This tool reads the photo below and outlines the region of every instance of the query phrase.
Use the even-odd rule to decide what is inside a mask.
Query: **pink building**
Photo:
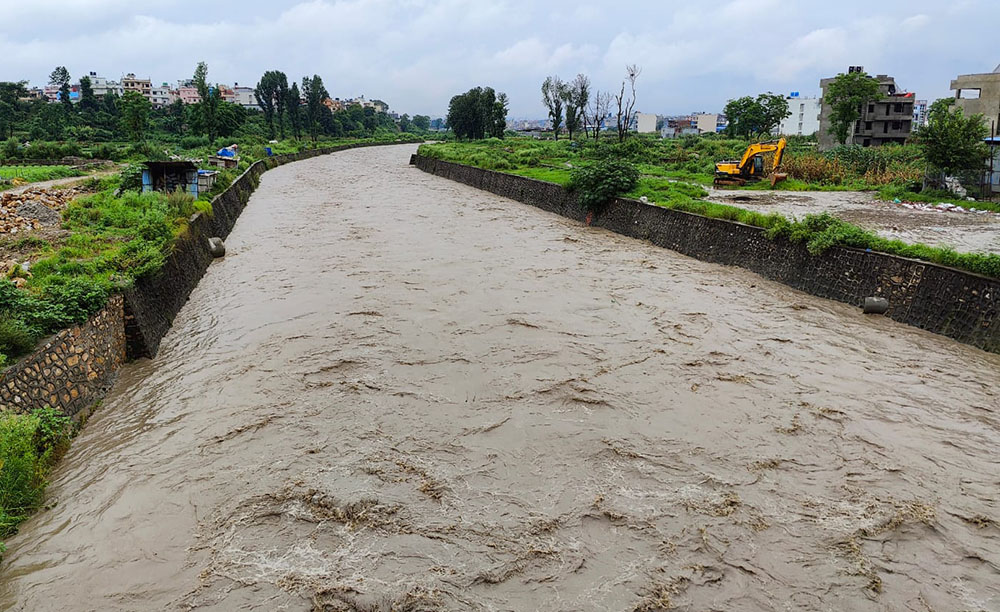
[[[184,104],[194,104],[199,102],[200,98],[197,89],[194,87],[181,87],[177,89],[177,96],[182,100]]]

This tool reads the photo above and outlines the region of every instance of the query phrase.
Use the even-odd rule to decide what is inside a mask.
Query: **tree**
[[[132,142],[138,142],[143,140],[149,120],[151,105],[148,99],[138,92],[134,91],[127,91],[121,99],[122,126]]]
[[[185,103],[179,98],[173,101],[165,110],[165,119],[164,126],[168,132],[180,135],[183,131],[185,116]]]
[[[601,127],[606,117],[608,118],[611,101],[611,96],[610,92],[603,92],[597,91],[589,107],[589,120],[593,129],[593,136],[596,143],[599,140]]]
[[[289,89],[287,76],[282,71],[277,71],[275,78],[275,89],[276,109],[278,121],[280,137],[285,139],[285,113],[287,106]]]
[[[563,121],[563,107],[565,96],[565,85],[558,76],[549,76],[544,81],[541,89],[543,96],[542,100],[548,111],[548,116],[551,122],[555,140],[558,140]]]
[[[293,82],[288,92],[286,103],[288,117],[295,139],[299,139],[301,135],[301,130],[303,126],[303,119],[301,109],[301,96],[298,84]]]
[[[274,119],[276,106],[278,102],[278,92],[279,86],[283,79],[287,86],[287,78],[283,73],[273,70],[265,72],[258,83],[254,91],[258,104],[261,108],[268,126],[269,138],[273,139],[275,135],[274,126]],[[284,109],[284,103],[282,103],[280,108]]]
[[[414,115],[412,119],[412,123],[415,128],[420,131],[425,131],[429,130],[431,121],[429,116],[421,115]]]
[[[0,136],[8,138],[13,138],[14,130],[20,119],[21,113],[19,109],[19,99],[26,94],[26,81],[18,82],[0,82]]]
[[[829,133],[833,135],[840,144],[844,144],[851,132],[851,128],[861,115],[861,108],[869,102],[879,100],[882,96],[878,81],[864,72],[839,73],[829,84],[823,102],[831,108]]]
[[[89,76],[85,76],[80,78],[80,96],[79,107],[81,111],[87,112],[91,112],[96,110],[98,106]]]
[[[783,119],[790,115],[787,101],[783,96],[769,93],[759,94],[756,99],[748,96],[729,101],[724,109],[724,113],[728,121],[727,129],[730,135],[749,139],[773,133]]]
[[[586,110],[590,94],[590,83],[589,78],[582,74],[578,74],[573,80],[564,86],[565,121],[568,134],[572,141],[573,135],[586,123]]]
[[[57,88],[70,83],[71,78],[70,74],[65,66],[58,66],[50,73],[49,80],[49,85]]]
[[[961,108],[950,108],[953,99],[940,99],[931,105],[928,115],[928,125],[918,128],[914,135],[914,139],[921,148],[929,165],[947,176],[955,175],[968,171],[981,171],[989,154],[989,150],[984,140],[989,134],[982,115],[976,114],[966,117]]]
[[[505,93],[498,94],[490,87],[476,87],[463,94],[455,95],[450,99],[447,124],[458,138],[481,139],[489,136],[503,139],[509,102]]]
[[[624,142],[627,137],[630,124],[633,116],[636,99],[635,83],[638,77],[641,73],[641,69],[634,65],[630,65],[626,67],[626,79],[623,80],[620,92],[615,97],[617,108],[616,124],[618,134],[619,142]],[[626,83],[629,84],[630,93],[626,93]]]
[[[198,105],[197,114],[199,127],[205,132],[210,141],[214,142],[219,132],[219,109],[222,101],[221,92],[218,85],[210,86],[207,79],[208,67],[205,62],[199,62],[196,68],[193,79],[195,87],[198,92],[200,101]]]
[[[315,75],[311,78],[305,76],[302,80],[302,87],[301,92],[306,102],[306,125],[314,143],[317,139],[321,124],[322,114],[324,110],[328,110],[323,103],[329,96],[327,91],[320,76]]]
[[[412,121],[408,114],[404,114],[400,116],[398,125],[401,132],[409,132],[412,128]]]

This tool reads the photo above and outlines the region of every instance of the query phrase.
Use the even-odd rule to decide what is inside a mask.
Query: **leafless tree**
[[[614,97],[617,105],[617,127],[619,142],[624,142],[627,137],[636,101],[635,83],[642,70],[636,65],[630,65],[626,67],[626,78],[622,83],[620,93]],[[626,83],[628,83],[630,93],[626,94]]]
[[[610,92],[600,92],[599,90],[595,92],[594,97],[589,106],[587,112],[587,122],[591,124],[593,131],[595,142],[599,141],[601,123],[608,115],[611,102],[611,96]]]

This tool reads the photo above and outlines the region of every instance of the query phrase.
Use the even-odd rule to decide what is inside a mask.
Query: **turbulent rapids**
[[[268,171],[226,244],[230,255],[212,265],[153,360],[131,364],[54,473],[49,507],[22,526],[0,568],[0,607],[15,610],[664,610],[1000,610],[1000,426],[999,357],[770,282],[739,269],[707,264],[423,173],[407,165],[413,145],[349,150]]]

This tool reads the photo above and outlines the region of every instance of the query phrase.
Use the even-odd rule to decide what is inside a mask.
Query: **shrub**
[[[41,505],[48,472],[51,466],[66,448],[72,435],[70,420],[52,408],[43,408],[28,414],[0,413],[0,537],[7,537],[14,533],[18,524]]]
[[[129,164],[120,172],[119,185],[121,190],[126,191],[142,191],[142,180],[143,166],[140,164]]]
[[[632,164],[623,160],[611,158],[599,161],[591,165],[575,168],[571,174],[570,189],[576,191],[579,203],[585,208],[591,211],[598,211],[614,198],[632,190],[637,186],[640,176],[638,169]]]
[[[36,344],[36,334],[21,320],[12,318],[8,315],[0,315],[0,353],[12,357],[16,357],[30,352]]]

